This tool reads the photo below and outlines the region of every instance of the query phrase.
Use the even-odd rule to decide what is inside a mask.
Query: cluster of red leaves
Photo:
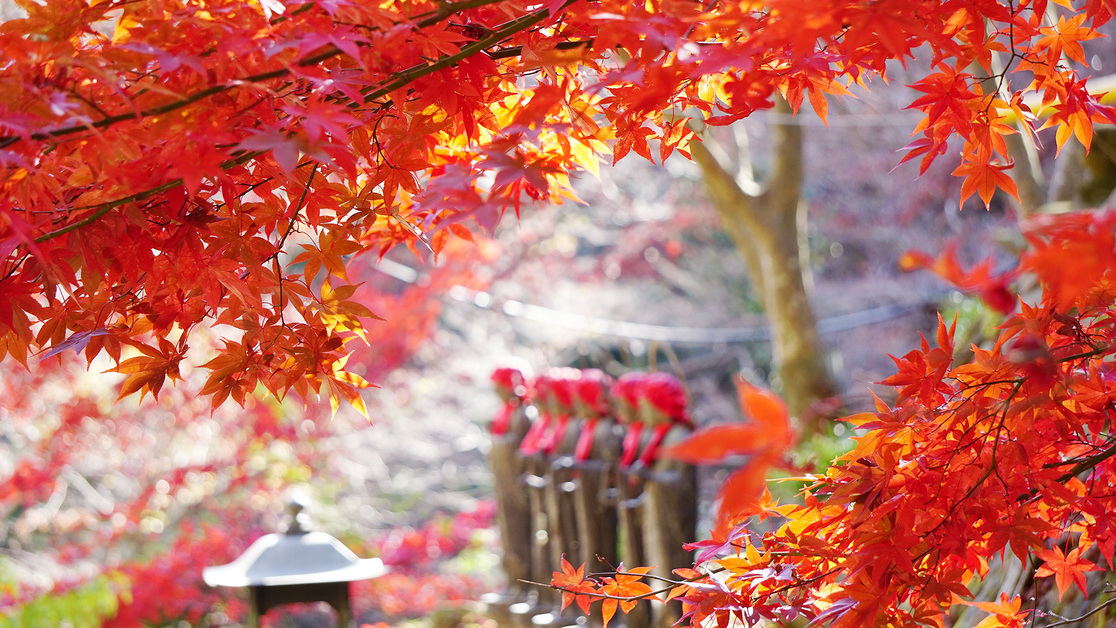
[[[122,600],[117,614],[104,624],[104,628],[129,628],[145,625],[165,625],[184,621],[191,625],[202,625],[203,617],[219,612],[230,619],[247,616],[247,603],[234,590],[206,588],[200,581],[200,572],[207,566],[229,562],[245,549],[250,533],[243,525],[236,525],[232,517],[227,517],[220,525],[185,523],[173,543],[147,562],[132,562],[122,565],[118,571],[130,582],[129,592]]]
[[[211,402],[198,394],[206,385],[184,370],[185,382],[154,399],[113,401],[110,378],[86,374],[85,363],[66,351],[35,363],[27,370],[10,361],[0,368],[0,396],[5,397],[3,443],[7,447],[12,468],[0,468],[0,510],[9,521],[8,532],[25,548],[39,548],[45,560],[54,560],[61,579],[46,588],[22,583],[0,602],[0,613],[18,613],[27,602],[56,599],[98,571],[123,579],[117,625],[186,621],[194,625],[203,613],[217,612],[234,622],[245,611],[234,590],[211,590],[200,581],[202,568],[233,558],[246,542],[262,534],[260,517],[290,483],[312,474],[326,462],[321,449],[341,426],[316,407],[299,409],[245,397],[241,407],[211,408]],[[401,364],[432,331],[438,314],[437,301],[426,298],[429,292],[455,284],[478,288],[459,245],[450,242],[443,251],[442,262],[410,285],[361,265],[350,270],[366,281],[355,299],[412,309],[413,315],[373,327],[365,333],[380,351],[358,350],[351,355],[348,368],[376,377]],[[485,525],[483,510],[462,518],[447,528],[433,523],[423,532],[439,542],[435,555],[452,556],[463,547],[470,530]],[[218,616],[207,616],[208,623],[220,623]],[[454,587],[446,576],[443,590]],[[100,502],[84,497],[100,493]]]
[[[475,543],[477,532],[492,527],[495,515],[495,502],[481,502],[474,511],[436,517],[426,522],[419,529],[401,528],[392,530],[379,544],[378,555],[394,572],[427,569],[439,562],[454,557]]]
[[[950,244],[934,258],[921,251],[908,251],[899,259],[899,265],[902,270],[909,271],[920,269],[927,269],[966,292],[977,297],[993,309],[1003,314],[1008,314],[1015,310],[1017,298],[1009,287],[1017,274],[1015,270],[998,273],[994,272],[994,259],[987,258],[966,271],[956,259],[956,244]]]
[[[678,592],[692,626],[708,620],[725,627],[734,617],[749,626],[763,618],[786,620],[801,617],[832,626],[944,626],[951,605],[970,602],[990,614],[980,626],[1023,626],[1034,617],[1018,598],[974,603],[968,585],[986,574],[994,556],[1010,554],[1035,567],[1035,578],[1051,577],[1060,595],[1075,586],[1085,592],[1087,572],[1112,569],[1116,535],[1111,516],[1116,504],[1116,435],[1111,431],[1116,330],[1116,213],[1084,213],[1045,219],[1028,227],[1031,250],[1021,258],[1020,272],[1036,275],[1043,289],[1041,302],[1025,304],[1003,324],[1001,334],[991,348],[973,347],[969,362],[955,362],[952,327],[940,323],[936,340],[896,360],[897,372],[883,383],[895,388],[895,402],[845,419],[856,429],[855,447],[821,475],[810,476],[800,504],[765,504],[758,518],[784,522],[763,533],[743,524],[696,544],[698,570],[681,575]],[[581,604],[606,594],[598,582],[587,582],[569,570],[555,577]]]
[[[354,609],[358,613],[384,617],[393,622],[429,616],[437,610],[476,600],[491,589],[492,583],[474,574],[434,572],[416,573],[390,573],[373,580],[355,583],[351,587]]]
[[[447,563],[467,549],[479,547],[479,533],[492,528],[495,515],[494,502],[481,502],[474,511],[434,518],[417,529],[396,529],[379,542],[379,556],[391,569],[388,574],[373,580],[354,583],[351,588],[354,608],[358,616],[372,615],[391,621],[426,616],[448,604],[476,600],[494,585],[477,574],[446,568]]]
[[[362,336],[374,316],[396,317],[361,304],[347,271],[361,253],[381,254],[399,243],[438,254],[453,240],[472,240],[471,223],[490,230],[508,208],[518,212],[523,199],[570,199],[569,173],[596,169],[597,154],[665,159],[676,150],[684,154],[694,132],[679,111],[697,111],[712,124],[729,124],[785,96],[796,110],[805,100],[824,119],[829,95],[841,96],[921,49],[933,51],[932,71],[914,85],[923,95],[911,105],[926,115],[907,154],[929,164],[956,134],[963,140],[963,196],[976,193],[987,203],[996,189],[1013,192],[1004,145],[1008,117],[1035,123],[1027,95],[1035,95],[1061,146],[1071,135],[1088,144],[1093,124],[1114,118],[1089,92],[1082,43],[1111,18],[1109,0],[1087,0],[1077,9],[1060,2],[1058,22],[1046,21],[1047,0],[839,3],[792,0],[745,3],[607,0],[476,0],[368,4],[317,0],[291,2],[222,0],[207,3],[45,0],[20,3],[28,17],[0,24],[5,63],[0,69],[0,336],[0,354],[24,363],[33,353],[71,349],[89,358],[107,354],[127,377],[121,393],[157,394],[191,352],[191,332],[202,325],[226,325],[226,345],[208,364],[207,396],[240,401],[258,385],[280,396],[290,392],[359,404],[364,379],[344,368],[350,340]],[[1024,69],[1030,83],[1007,94],[1006,73]],[[993,68],[992,53],[1008,53],[1008,68]],[[974,64],[993,76],[993,81],[969,73]],[[1068,69],[1061,58],[1076,60],[1082,70]]]
[[[105,627],[152,625],[222,625],[242,620],[248,614],[242,590],[209,588],[201,580],[203,567],[230,562],[254,539],[267,532],[261,518],[292,478],[304,477],[323,463],[322,448],[338,425],[324,413],[301,413],[253,400],[244,408],[218,409],[216,418],[185,384],[161,395],[159,402],[109,404],[113,398],[86,388],[84,366],[71,359],[43,361],[30,371],[10,367],[0,379],[0,393],[6,400],[5,439],[37,438],[10,455],[17,474],[0,482],[0,511],[9,523],[6,529],[22,546],[55,563],[53,571],[64,575],[49,589],[21,584],[0,596],[0,613],[16,616],[29,601],[57,599],[103,572],[119,583],[119,609]],[[417,529],[397,529],[367,547],[352,546],[362,554],[380,554],[394,571],[382,580],[353,586],[356,611],[394,618],[422,616],[448,601],[476,599],[493,585],[477,575],[444,569],[445,563],[480,541],[478,532],[492,527],[495,506],[482,502],[474,511],[436,518]],[[205,461],[186,456],[151,456],[156,449],[186,452],[200,447]],[[89,503],[82,491],[99,491],[106,503]],[[271,453],[273,447],[291,452],[291,459]]]

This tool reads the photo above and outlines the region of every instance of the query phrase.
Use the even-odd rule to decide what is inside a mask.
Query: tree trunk
[[[744,260],[747,272],[759,296],[772,332],[772,347],[776,376],[772,384],[785,398],[791,412],[808,429],[818,429],[823,418],[810,411],[815,401],[836,395],[837,388],[828,367],[827,349],[821,341],[809,300],[809,267],[801,242],[805,220],[805,205],[800,201],[803,178],[802,128],[794,124],[776,124],[774,132],[773,168],[761,192],[749,194],[740,180],[699,141],[690,144],[693,161],[701,168],[710,199],[728,233]],[[789,106],[781,100],[775,110],[780,113],[790,113]]]

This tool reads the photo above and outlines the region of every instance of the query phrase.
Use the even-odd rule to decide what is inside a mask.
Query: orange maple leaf
[[[604,600],[602,607],[602,613],[603,627],[607,628],[609,622],[614,615],[618,607],[625,613],[630,612],[640,600],[650,596],[652,591],[649,585],[641,581],[643,576],[650,571],[652,567],[635,567],[626,571],[622,563],[618,568],[615,578],[605,578],[601,590],[605,595],[611,596]]]
[[[1084,64],[1086,63],[1084,52],[1079,42],[1095,38],[1100,36],[1095,29],[1081,26],[1086,16],[1082,13],[1068,19],[1060,15],[1056,26],[1040,28],[1040,32],[1044,35],[1037,41],[1033,48],[1035,52],[1049,50],[1050,57],[1057,59],[1063,54],[1075,61]]]
[[[974,628],[992,628],[1012,626],[1022,626],[1030,611],[1021,609],[1021,599],[1018,595],[1010,599],[1006,593],[1000,593],[1000,602],[974,602],[959,600],[961,604],[973,606],[991,614],[978,623]]]
[[[714,425],[696,432],[691,436],[667,449],[663,454],[671,458],[693,464],[711,464],[721,462],[734,456],[755,454],[768,450],[775,435],[757,423]]]
[[[562,609],[567,608],[571,602],[576,601],[578,605],[585,613],[589,613],[590,605],[593,600],[592,597],[580,594],[594,591],[596,582],[585,579],[584,564],[574,569],[571,563],[563,555],[562,562],[562,570],[553,573],[551,585],[562,592]]]
[[[956,258],[956,243],[949,243],[937,257],[932,257],[923,251],[909,250],[899,258],[899,266],[901,270],[912,271],[922,268],[927,269],[966,292],[978,296],[990,307],[1004,314],[1013,312],[1018,300],[1008,286],[1015,278],[1018,273],[1014,270],[994,275],[994,260],[990,257],[966,270]]]
[[[1013,179],[1005,171],[1012,167],[1014,163],[1000,164],[984,161],[967,159],[951,173],[955,176],[964,177],[961,193],[961,204],[976,192],[988,209],[993,195],[997,188],[1017,199],[1018,195],[1017,187]]]
[[[1066,554],[1058,546],[1050,549],[1035,552],[1036,557],[1043,559],[1045,563],[1034,573],[1036,577],[1045,577],[1054,575],[1060,599],[1070,585],[1074,584],[1087,596],[1085,572],[1100,569],[1097,565],[1081,557],[1082,548],[1078,547]]]

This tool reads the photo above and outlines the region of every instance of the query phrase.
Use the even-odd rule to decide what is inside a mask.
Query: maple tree
[[[1061,62],[1111,17],[1105,0],[1061,8],[1066,20],[1047,23],[1047,2],[920,2],[897,0],[866,5],[788,0],[730,5],[675,2],[464,0],[457,3],[412,2],[372,6],[336,1],[182,2],[19,2],[28,15],[0,25],[7,60],[0,72],[0,253],[0,348],[19,362],[68,350],[111,357],[127,378],[121,393],[158,394],[166,380],[177,381],[200,325],[217,323],[230,331],[218,354],[201,366],[211,373],[203,394],[239,400],[259,386],[279,395],[322,396],[359,405],[364,379],[344,369],[344,359],[375,313],[355,299],[347,268],[359,254],[381,255],[399,243],[435,253],[478,228],[491,229],[506,210],[519,211],[523,199],[570,199],[569,174],[595,169],[599,153],[664,159],[693,140],[687,115],[721,126],[768,107],[779,93],[797,110],[805,100],[824,118],[827,97],[886,73],[888,60],[908,61],[919,46],[929,45],[932,69],[914,85],[923,95],[911,105],[926,115],[905,157],[928,163],[946,151],[951,137],[961,137],[963,192],[989,202],[994,189],[1014,190],[1004,141],[1008,117],[1036,125],[1025,95],[1039,94],[1060,147],[1072,136],[1088,144],[1094,124],[1113,117],[1088,91],[1087,75]],[[1026,72],[1031,82],[1007,96],[988,85],[1012,70]],[[990,61],[997,53],[1011,59],[998,73]]]
[[[1039,625],[1061,619],[1016,591],[1004,592],[998,600],[974,600],[971,588],[985,578],[997,556],[1020,561],[1036,582],[1031,587],[1053,586],[1060,598],[1071,589],[1095,593],[1087,574],[1112,571],[1116,538],[1111,521],[1116,444],[1108,427],[1116,393],[1112,385],[1116,258],[1116,213],[1086,212],[1033,221],[1026,234],[1031,246],[1016,271],[1036,277],[1043,292],[1033,304],[1022,298],[990,348],[973,347],[972,360],[956,361],[952,326],[940,322],[935,341],[895,359],[898,371],[883,383],[895,389],[895,401],[843,419],[856,428],[855,446],[823,473],[806,474],[801,503],[779,504],[761,487],[765,466],[779,461],[789,440],[781,437],[788,419],[785,407],[769,394],[742,389],[742,406],[752,422],[713,428],[676,448],[675,456],[706,463],[734,454],[752,454],[751,462],[736,473],[745,478],[725,487],[720,524],[710,540],[692,544],[698,555],[696,568],[676,571],[679,579],[659,592],[683,600],[692,625],[712,617],[721,627],[733,617],[751,625],[763,618],[788,621],[800,616],[830,626],[899,625],[943,626],[951,611],[969,604],[985,613],[980,627]],[[598,598],[612,599],[599,578],[570,569],[554,580],[584,607]],[[1103,611],[1108,605],[1101,600],[1086,615]],[[772,521],[766,532],[757,522]]]
[[[87,373],[85,361],[66,351],[51,359],[34,361],[27,370],[13,360],[0,364],[0,396],[5,399],[0,437],[3,482],[0,491],[0,535],[6,556],[0,563],[0,626],[59,625],[68,622],[76,626],[190,625],[224,625],[247,617],[245,601],[234,589],[212,589],[201,583],[202,568],[234,559],[254,537],[274,530],[273,508],[290,488],[314,478],[314,491],[336,491],[336,461],[346,459],[353,427],[368,428],[367,421],[354,416],[332,418],[319,403],[304,408],[246,396],[243,405],[227,404],[215,409],[201,393],[206,377],[183,371],[183,381],[153,397],[116,400],[115,384],[128,376]],[[381,541],[364,533],[346,541],[363,555],[380,555],[392,565],[407,564],[382,581],[354,589],[355,610],[392,619],[430,612],[438,602],[479,595],[487,583],[469,573],[447,573],[443,563],[473,544],[472,531],[487,525],[492,513],[480,510],[475,516],[442,517],[414,532],[395,528]],[[426,296],[449,285],[477,285],[451,245],[443,252],[441,265],[426,272],[421,285],[407,285],[358,263],[349,270],[363,281],[356,298],[385,310],[407,310],[411,316],[387,321],[366,331],[377,351],[360,346],[352,353],[347,367],[377,380],[400,366],[435,328],[439,302]]]
[[[688,156],[694,117],[714,126],[731,123],[784,98],[795,111],[806,101],[824,120],[828,98],[887,74],[889,61],[908,62],[919,49],[931,58],[912,107],[924,115],[904,158],[927,165],[960,144],[962,195],[990,203],[997,189],[1013,195],[1010,121],[1052,129],[1057,147],[1091,143],[1095,126],[1116,118],[1089,90],[1089,71],[1077,47],[1111,19],[1111,1],[885,0],[869,3],[780,0],[742,3],[478,0],[368,4],[343,1],[20,1],[27,17],[0,23],[0,170],[0,352],[18,363],[74,351],[90,362],[103,354],[125,377],[120,394],[161,395],[194,359],[209,376],[199,391],[214,403],[246,400],[258,388],[362,406],[363,377],[347,369],[347,357],[376,323],[349,271],[360,255],[383,256],[399,244],[442,255],[529,200],[570,200],[572,172],[595,169],[600,153],[663,160],[677,152]],[[721,563],[716,578],[694,570],[678,590],[693,618],[808,615],[835,624],[938,622],[990,557],[1005,550],[1045,560],[1040,572],[1064,592],[1104,558],[1111,564],[1109,392],[1111,313],[1112,218],[1085,214],[1039,228],[1024,264],[1047,288],[1042,301],[1023,306],[994,348],[977,350],[971,364],[953,365],[949,327],[942,326],[937,343],[899,360],[898,401],[852,419],[865,433],[852,453],[813,483],[802,506],[741,499],[745,508],[791,518],[766,536],[729,526],[698,555]],[[1019,625],[1036,614],[1011,599],[980,603],[1003,625]],[[198,356],[210,325],[225,335],[213,355]],[[629,595],[637,583],[622,573],[605,584]],[[1024,78],[1022,87],[1004,90],[1009,72]],[[1030,95],[1050,114],[1039,122]]]

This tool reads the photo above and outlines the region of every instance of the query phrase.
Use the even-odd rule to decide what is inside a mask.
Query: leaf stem
[[[1106,601],[1082,615],[1076,618],[1064,619],[1054,623],[1048,624],[1043,628],[1055,628],[1053,627],[1078,623],[1116,603],[1116,596]]]

